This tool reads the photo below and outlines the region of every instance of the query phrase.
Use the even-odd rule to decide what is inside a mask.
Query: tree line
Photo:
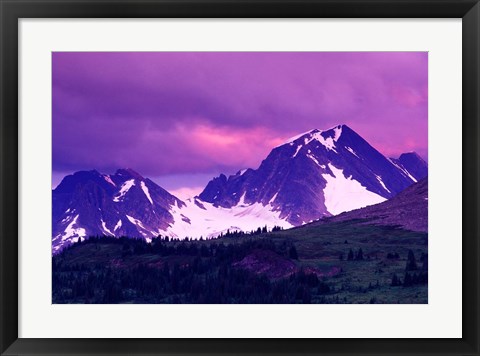
[[[421,267],[418,266],[415,256],[412,250],[409,250],[408,252],[404,275],[403,280],[394,273],[392,276],[391,286],[401,286],[408,287],[416,285],[424,284],[428,284],[428,254],[422,253],[420,260],[422,263]]]
[[[268,250],[290,260],[299,259],[295,246],[291,243],[276,244],[268,238],[246,240],[240,243],[226,244],[220,241],[200,244],[189,244],[183,241],[174,243],[164,238],[155,238],[150,244],[141,240],[126,238],[94,238],[76,244],[53,257],[53,299],[54,303],[181,303],[308,303],[315,299],[330,294],[330,286],[316,275],[300,269],[286,278],[271,280],[266,276],[233,266],[232,261],[238,261],[256,250]],[[117,251],[121,251],[122,261],[137,260],[141,261],[127,267],[112,266],[110,262],[98,262],[94,259],[88,263],[71,263],[70,259],[82,249],[99,249],[109,245],[117,246]],[[151,255],[161,256],[161,263],[150,264],[146,262]]]

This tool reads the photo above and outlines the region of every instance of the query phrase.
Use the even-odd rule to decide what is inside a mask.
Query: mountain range
[[[383,202],[394,197],[411,185],[427,176],[428,170],[426,162],[414,152],[405,153],[396,159],[386,157],[345,124],[324,131],[315,129],[299,135],[274,148],[257,169],[246,169],[228,177],[223,174],[212,179],[198,196],[184,201],[176,197],[149,179],[130,169],[120,169],[110,175],[93,171],[82,171],[66,176],[52,192],[53,207],[52,218],[52,244],[54,253],[80,239],[90,236],[124,236],[144,238],[148,241],[158,235],[180,238],[211,238],[230,230],[252,231],[262,226],[289,228],[363,207]]]

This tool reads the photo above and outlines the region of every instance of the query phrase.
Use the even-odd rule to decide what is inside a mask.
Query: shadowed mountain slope
[[[339,222],[357,219],[368,219],[369,222],[377,225],[386,225],[399,226],[407,230],[426,232],[428,231],[428,176],[416,183],[410,186],[393,198],[382,203],[351,211],[343,213],[333,217],[325,218],[311,224],[311,226],[333,222]]]

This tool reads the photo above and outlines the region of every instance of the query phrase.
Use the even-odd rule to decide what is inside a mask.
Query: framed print
[[[43,2],[2,1],[2,39],[1,290],[1,354],[164,354],[168,353],[419,354],[478,355],[478,168],[479,6],[477,1],[331,2],[163,2]]]
[[[428,304],[428,223],[427,106],[428,52],[53,52],[52,57],[52,151],[52,303],[57,304],[305,304]],[[319,106],[308,109],[300,101],[294,80],[302,80]],[[382,141],[372,145],[354,129],[356,125],[374,140],[381,134],[389,146],[378,148]],[[352,103],[349,111],[340,110],[361,92],[370,105]],[[346,124],[318,119],[326,117],[358,116]],[[313,125],[331,125],[330,130],[307,129]],[[356,94],[340,93],[337,88],[350,87]],[[375,83],[392,91],[381,99],[381,90]],[[248,113],[225,108],[249,106]],[[398,158],[388,158],[379,151],[389,150]],[[109,76],[97,72],[100,68],[110,66]],[[80,94],[85,87],[92,88],[91,95]],[[263,109],[263,105],[272,105],[272,115]],[[123,106],[126,90],[131,104]],[[161,157],[148,155],[149,151],[162,152]],[[81,110],[98,109],[98,116]],[[155,90],[148,102],[143,94]],[[401,81],[384,73],[398,73]],[[106,141],[103,154],[98,139]],[[371,94],[363,83],[372,82]],[[260,80],[262,88],[249,87]],[[383,113],[378,101],[386,101]],[[78,97],[87,102],[77,107]],[[137,112],[141,107],[150,109],[144,113]],[[90,163],[97,169],[84,170]],[[323,111],[321,103],[332,105]],[[109,127],[107,137],[101,127]],[[203,77],[192,80],[200,72]],[[116,173],[100,173],[106,169]]]

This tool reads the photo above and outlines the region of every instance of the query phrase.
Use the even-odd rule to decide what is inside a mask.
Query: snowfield
[[[159,233],[173,237],[182,238],[186,237],[197,238],[212,238],[218,236],[220,233],[234,230],[248,232],[264,226],[270,229],[276,226],[280,226],[286,229],[294,226],[280,218],[280,211],[275,211],[271,203],[265,206],[260,203],[256,203],[249,205],[244,203],[244,194],[238,204],[231,208],[216,207],[210,203],[202,201],[197,198],[189,199],[185,202],[186,206],[179,208],[177,204],[170,211],[176,221],[164,232],[159,230]],[[182,218],[182,216],[187,217],[187,220]],[[199,205],[204,206],[203,210]]]
[[[325,198],[325,204],[328,210],[331,214],[336,215],[348,211],[375,204],[385,201],[386,199],[374,193],[369,191],[357,181],[352,179],[352,177],[345,177],[342,170],[337,168],[330,164],[328,164],[329,168],[333,172],[334,176],[327,174],[322,175],[327,182],[327,184],[324,190]]]

